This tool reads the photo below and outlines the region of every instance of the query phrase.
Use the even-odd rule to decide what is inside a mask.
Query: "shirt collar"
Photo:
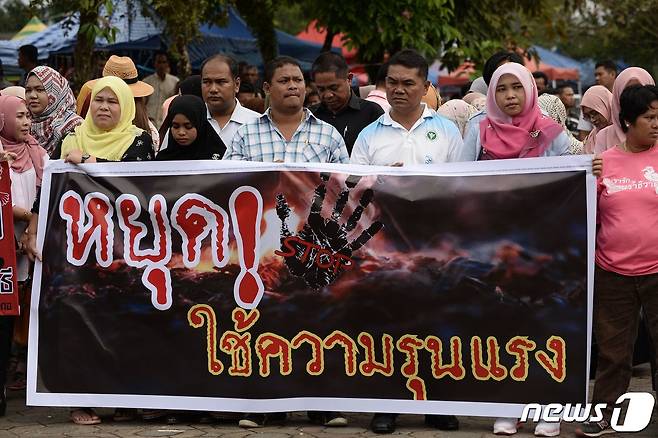
[[[304,113],[304,117],[303,122],[304,123],[310,120],[313,122],[315,122],[319,120],[308,108],[304,107],[303,109]],[[271,117],[271,108],[268,107],[267,109],[260,117],[261,120],[267,120],[270,124],[274,125],[273,121]]]
[[[374,96],[379,97],[386,99],[387,98],[386,93],[387,92],[380,90],[374,89],[369,92],[368,97]]]
[[[433,112],[425,103],[421,103],[422,108],[423,106],[423,111],[420,118],[414,123],[415,127],[421,119],[433,118]],[[381,123],[384,125],[393,126],[393,125],[397,126],[401,126],[400,124],[392,119],[390,115],[390,111],[384,113],[382,117]]]
[[[240,124],[245,124],[251,120],[247,114],[245,114],[244,108],[236,97],[235,101],[236,105],[235,104],[234,110],[229,120],[229,122],[233,121]],[[207,114],[207,120],[209,121],[213,119],[212,115],[207,105],[206,104]]]
[[[350,98],[348,102],[347,107],[349,107],[356,110],[360,110],[361,108],[361,100],[351,89],[351,93]]]
[[[244,124],[248,123],[251,119],[245,110],[245,109],[236,98],[236,105],[230,119],[232,121],[234,121],[240,124]]]
[[[349,108],[358,111],[361,109],[361,99],[350,89],[350,96],[346,105],[339,111],[336,114],[341,114]],[[320,103],[320,108],[325,112],[331,114],[335,114],[327,107],[324,103]]]

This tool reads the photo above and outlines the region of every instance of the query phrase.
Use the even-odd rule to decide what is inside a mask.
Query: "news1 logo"
[[[610,425],[615,432],[638,432],[644,430],[650,422],[655,402],[653,395],[645,392],[630,392],[624,394],[617,399],[611,415]],[[604,419],[603,411],[607,408],[607,404],[603,403],[597,404],[561,404],[555,403],[549,404],[542,408],[539,404],[533,403],[525,406],[520,421],[526,421],[530,419],[535,422],[541,420],[548,423],[565,422],[598,422]],[[625,418],[621,421],[621,403],[629,402]]]

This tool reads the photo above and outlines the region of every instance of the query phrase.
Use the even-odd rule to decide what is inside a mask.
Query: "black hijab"
[[[169,130],[167,148],[156,154],[156,160],[164,161],[175,160],[188,160],[221,159],[226,150],[226,146],[207,120],[206,106],[202,99],[193,95],[183,95],[177,97],[172,101],[167,115],[162,126],[163,131]],[[186,146],[178,144],[174,139],[171,128],[174,117],[179,114],[185,115],[197,131],[197,137],[194,142]]]

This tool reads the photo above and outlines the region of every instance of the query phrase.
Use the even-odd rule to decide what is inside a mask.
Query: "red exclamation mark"
[[[154,307],[159,310],[168,310],[172,304],[172,291],[171,278],[169,269],[161,265],[151,265],[146,268],[142,276],[142,282],[151,292],[151,300]]]
[[[241,307],[247,309],[256,308],[262,297],[264,290],[262,281],[258,273],[260,238],[260,228],[262,217],[263,202],[261,194],[254,188],[249,186],[242,186],[235,190],[231,196],[229,204],[234,233],[237,243],[239,262],[241,269],[234,286],[234,296],[237,304]]]

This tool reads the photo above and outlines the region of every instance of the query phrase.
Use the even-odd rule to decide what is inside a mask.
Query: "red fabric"
[[[0,252],[3,263],[0,267],[0,297],[0,315],[4,316],[9,315],[19,315],[19,301],[18,286],[16,276],[16,246],[14,234],[13,217],[13,211],[11,197],[11,188],[9,167],[7,162],[0,162]]]
[[[525,59],[525,65],[531,72],[540,71],[544,72],[549,78],[549,80],[556,80],[560,79],[565,80],[578,80],[580,73],[578,69],[574,68],[573,69],[556,67],[542,62],[538,62],[533,59],[531,60]]]
[[[317,20],[312,20],[307,26],[305,30],[297,34],[296,37],[306,41],[324,44],[326,36],[326,29],[322,28],[319,30],[316,28],[317,24]],[[352,63],[356,58],[358,51],[355,49],[347,49],[345,46],[344,35],[339,33],[335,35],[332,41],[332,47],[340,48],[343,56],[344,56],[348,63]]]

